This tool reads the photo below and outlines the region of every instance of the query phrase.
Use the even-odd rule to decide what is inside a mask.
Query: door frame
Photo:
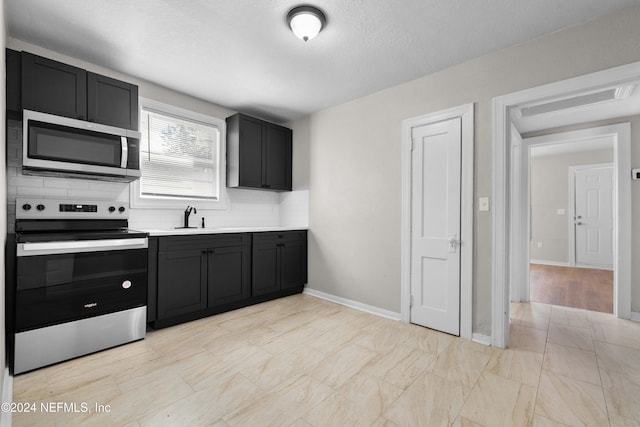
[[[511,212],[510,188],[511,156],[511,110],[523,104],[568,94],[577,94],[604,87],[608,85],[634,82],[640,80],[640,62],[626,65],[528,89],[493,98],[493,187],[494,207],[492,229],[492,275],[493,279],[492,294],[492,345],[499,348],[504,348],[508,345],[509,331],[509,277],[514,269],[520,269],[521,265],[511,264],[509,257],[509,248],[519,247],[520,241],[513,242],[518,231],[512,229]],[[618,258],[622,265],[629,266],[631,262],[631,222],[628,214],[628,219],[619,223]],[[616,150],[615,156],[618,160],[618,182],[624,193],[630,194],[630,151],[628,145],[624,154],[620,150]],[[628,267],[618,270],[619,295],[614,296],[614,301],[619,301],[622,294],[630,296],[631,271]],[[630,297],[625,301],[620,301],[616,315],[629,320],[631,313]],[[631,212],[631,200],[618,200],[624,207],[621,212]]]
[[[570,166],[569,169],[569,199],[568,210],[569,232],[569,265],[573,267],[584,267],[576,264],[576,236],[574,223],[576,191],[575,186],[575,173],[577,170],[610,167],[613,169],[614,186],[613,193],[614,200],[615,202],[616,182],[616,167],[615,162],[606,162],[608,163],[589,164]],[[616,229],[615,225],[618,221],[618,205],[614,202],[614,211],[613,215],[614,223],[614,232]],[[614,263],[612,268],[615,273],[615,255],[616,249],[614,244]],[[614,296],[616,293],[616,284],[614,279]],[[587,267],[588,268],[599,268],[597,267]]]
[[[402,201],[401,224],[401,322],[410,323],[410,300],[411,256],[411,216],[412,164],[411,160],[412,144],[412,128],[436,123],[460,117],[461,121],[461,213],[460,280],[460,337],[470,340],[472,336],[473,284],[473,242],[474,174],[474,104],[470,103],[437,112],[406,119],[402,123]]]

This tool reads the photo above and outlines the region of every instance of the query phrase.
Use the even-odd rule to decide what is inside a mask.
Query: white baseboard
[[[13,377],[9,373],[8,367],[6,367],[4,371],[3,379],[2,396],[2,403],[6,403],[11,404],[13,396]],[[11,411],[2,411],[0,414],[0,427],[11,427],[12,423],[12,416]]]
[[[536,260],[532,259],[531,258],[530,263],[531,264],[547,265],[552,266],[568,267],[571,265],[567,262],[556,261],[540,260]]]
[[[640,313],[638,312],[631,312],[630,316],[630,320],[637,322],[640,322]]]
[[[554,266],[565,267],[581,268],[590,269],[613,270],[613,266],[586,265],[582,265],[576,264],[577,265],[572,265],[568,262],[551,261],[543,260],[537,260],[531,259],[529,264],[534,264]]]
[[[390,311],[355,301],[333,295],[305,287],[303,293],[315,297],[339,304],[345,306],[393,320],[400,321],[401,318],[400,313]]]
[[[492,342],[492,337],[490,336],[485,335],[476,333],[472,333],[472,341],[476,343],[488,346],[491,346]]]

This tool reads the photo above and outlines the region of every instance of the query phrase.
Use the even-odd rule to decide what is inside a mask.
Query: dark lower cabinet
[[[251,235],[246,233],[230,234],[191,236],[172,236],[159,238],[158,249],[157,314],[155,321],[161,324],[168,319],[173,319],[172,324],[198,317],[208,310],[218,308],[250,297],[250,277]]]
[[[150,323],[155,321],[157,317],[157,299],[158,277],[158,248],[159,238],[151,235],[148,239],[148,257],[147,264],[148,268],[147,275],[147,322]]]
[[[307,231],[285,231],[281,232],[239,233],[184,236],[149,237],[149,271],[148,302],[148,321],[157,329],[218,313],[301,292],[307,280]]]
[[[252,295],[256,296],[291,289],[302,288],[307,281],[307,248],[305,231],[288,231],[286,232],[274,232],[254,233],[252,269]]]
[[[216,307],[225,304],[246,299],[250,296],[250,252],[247,246],[237,246],[213,249],[209,251],[207,263],[208,267],[208,280],[207,284],[208,294],[208,307]]]
[[[181,315],[205,309],[207,305],[207,260],[206,251],[203,255],[202,250],[184,250],[178,251],[159,252],[158,261],[159,268],[158,293],[158,319],[164,319]]]
[[[292,242],[285,242],[279,249],[279,254],[280,286],[281,290],[302,287],[307,281],[307,248],[305,235],[301,235],[299,240]]]
[[[258,242],[259,239],[254,237],[252,268],[252,295],[256,296],[275,292],[280,290],[278,266],[278,248],[271,242]]]

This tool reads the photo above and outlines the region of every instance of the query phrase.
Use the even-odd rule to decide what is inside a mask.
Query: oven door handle
[[[23,243],[19,243],[17,249],[17,256],[29,256],[44,255],[91,252],[137,249],[143,249],[148,248],[148,238],[127,238],[125,239],[111,239],[91,240],[69,241],[63,241]]]

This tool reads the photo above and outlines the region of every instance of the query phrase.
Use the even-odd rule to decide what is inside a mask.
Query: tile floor
[[[510,349],[495,349],[413,325],[402,324],[304,295],[297,295],[150,333],[141,341],[18,376],[14,381],[14,402],[37,403],[36,413],[15,413],[14,426],[106,426],[275,426],[447,426],[557,426],[566,425],[623,426],[640,425],[640,324],[617,319],[610,315],[542,304],[512,304]],[[41,402],[75,404],[78,411],[42,412]]]

